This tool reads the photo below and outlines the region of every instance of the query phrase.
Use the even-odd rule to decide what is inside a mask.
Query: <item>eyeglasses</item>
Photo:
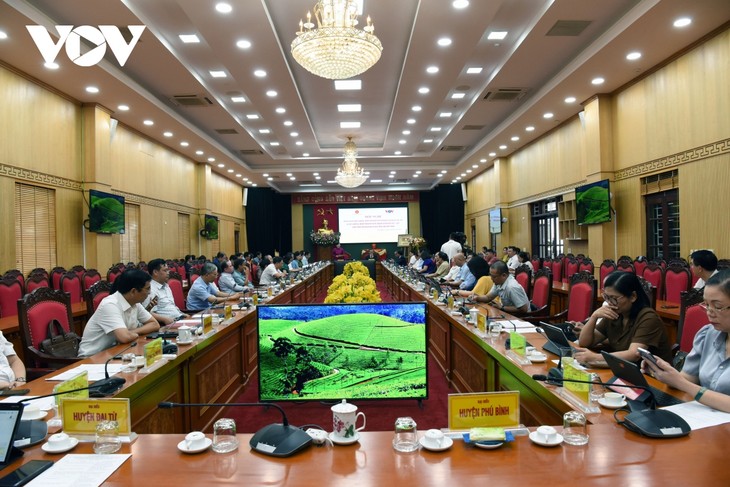
[[[719,307],[705,302],[701,302],[703,303],[699,303],[699,306],[705,310],[707,312],[711,312],[719,314],[720,313],[730,308],[730,306]]]
[[[606,293],[602,293],[603,300],[608,302],[609,304],[613,305],[617,305],[619,301],[619,299],[623,297],[622,295],[615,296],[607,295]]]

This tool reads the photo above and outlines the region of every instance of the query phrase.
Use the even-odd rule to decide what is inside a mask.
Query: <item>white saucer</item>
[[[447,303],[446,303],[442,301],[437,301],[436,305],[437,304],[439,306],[446,306]]]
[[[32,416],[31,415],[23,414],[21,420],[24,421],[38,420],[46,417],[48,411],[46,411],[40,410],[38,413]]]
[[[486,449],[495,449],[500,447],[505,443],[503,442],[499,442],[492,441],[488,442],[474,442],[474,444],[477,448]]]
[[[424,437],[419,438],[419,442],[424,449],[437,452],[440,451],[444,451],[450,448],[453,444],[453,440],[449,437],[445,436],[442,441],[442,445],[438,447],[434,447],[426,445],[424,441]]]
[[[624,407],[628,404],[627,403],[624,399],[621,403],[617,405],[607,403],[604,398],[601,398],[596,401],[603,407],[609,409],[619,409]]]
[[[62,453],[70,450],[74,448],[80,441],[76,438],[71,437],[66,445],[61,446],[57,447],[52,446],[51,444],[47,442],[42,445],[42,450],[48,453]]]
[[[563,438],[561,434],[556,434],[555,440],[551,442],[547,442],[540,439],[536,431],[534,431],[529,434],[529,438],[532,442],[537,444],[541,446],[549,447],[553,447],[558,445],[563,442]]]
[[[353,444],[359,441],[359,433],[355,432],[354,436],[350,438],[343,438],[338,436],[331,432],[328,437],[334,444],[341,445],[348,445]]]
[[[536,363],[541,363],[546,361],[547,359],[547,355],[543,354],[531,354],[527,355],[527,357],[531,362]]]
[[[185,440],[178,443],[177,447],[181,452],[191,454],[199,453],[204,451],[208,449],[212,444],[212,439],[206,437],[204,446],[188,449]]]
[[[175,342],[179,345],[189,345],[193,343],[193,340],[187,341],[179,341],[179,340]]]

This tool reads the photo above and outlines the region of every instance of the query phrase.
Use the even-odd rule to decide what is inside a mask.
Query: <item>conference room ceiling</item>
[[[99,104],[111,111],[113,119],[245,186],[270,187],[284,193],[344,191],[334,180],[348,136],[358,145],[360,166],[369,172],[369,180],[355,191],[428,190],[441,183],[464,182],[491,166],[496,158],[506,156],[579,114],[583,103],[600,93],[611,93],[730,20],[729,0],[469,0],[467,8],[455,9],[451,0],[365,0],[360,25],[369,14],[384,50],[378,64],[357,78],[363,85],[360,91],[335,91],[334,82],[312,75],[294,61],[289,49],[300,21],[313,7],[316,0],[227,0],[233,11],[226,14],[216,11],[217,0],[3,0],[0,4],[0,60],[83,103]],[[55,36],[55,25],[84,25],[147,26],[123,67],[109,49],[101,63],[87,68],[75,65],[62,48],[56,60],[59,69],[47,69],[26,25],[43,25]],[[360,104],[361,112],[338,112],[339,104]],[[201,42],[186,45],[179,35],[196,34]],[[677,29],[672,23],[680,17],[691,17],[690,25]],[[360,122],[360,129],[341,129],[340,122]],[[492,32],[507,32],[503,40],[489,40]],[[641,52],[639,60],[626,60],[629,52]],[[436,41],[449,37],[451,44],[442,48]],[[100,92],[91,95],[85,89],[93,84]],[[251,42],[248,48],[236,47],[241,40]],[[467,74],[467,68],[481,68],[481,73]],[[222,71],[226,77],[213,77],[210,71]],[[266,77],[256,77],[255,70],[265,70]],[[434,75],[426,71],[431,65],[439,68]],[[601,85],[591,84],[598,77],[605,79]]]

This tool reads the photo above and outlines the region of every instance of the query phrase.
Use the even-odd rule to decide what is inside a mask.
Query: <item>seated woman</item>
[[[640,357],[638,349],[643,348],[666,360],[671,360],[671,347],[664,324],[654,309],[651,308],[649,299],[635,274],[628,272],[614,271],[605,278],[604,283],[603,299],[609,305],[599,307],[591,316],[588,321],[581,329],[578,341],[580,347],[574,356],[577,361],[595,366],[606,366],[599,353],[592,352],[586,348],[600,347],[604,350],[626,360],[639,363]]]
[[[346,260],[349,258],[349,254],[342,248],[340,243],[337,243],[335,247],[332,250],[333,260]]]
[[[418,270],[419,273],[424,274],[430,274],[436,272],[436,265],[432,258],[431,253],[427,250],[423,250],[420,255],[423,262],[421,266]]]
[[[463,290],[455,290],[454,295],[459,296],[470,298],[478,296],[486,296],[491,290],[493,286],[493,282],[489,272],[490,268],[489,264],[483,258],[473,257],[465,264],[476,279],[476,283],[474,287],[471,291]]]
[[[518,258],[520,265],[527,265],[531,272],[534,273],[535,271],[531,262],[529,254],[523,251],[518,253]]]
[[[659,358],[656,365],[644,359],[642,366],[644,372],[652,374],[656,379],[693,396],[695,400],[712,408],[730,413],[730,367],[727,367],[730,344],[728,337],[730,330],[730,270],[724,270],[709,278],[704,289],[704,303],[700,304],[706,310],[709,323],[699,330],[695,336],[692,349],[686,358],[681,373],[674,369],[671,364]]]

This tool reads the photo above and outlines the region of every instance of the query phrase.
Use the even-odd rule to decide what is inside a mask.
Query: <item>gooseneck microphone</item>
[[[132,348],[137,346],[137,342],[135,341],[125,348],[118,354],[111,357],[104,363],[104,370],[105,378],[94,382],[89,388],[91,398],[92,397],[106,397],[118,391],[125,384],[126,379],[119,377],[110,377],[108,371],[108,365],[111,360],[117,359],[121,359],[123,353]]]
[[[281,413],[282,419],[282,424],[270,424],[257,431],[252,437],[249,444],[253,450],[266,455],[278,457],[288,457],[308,446],[312,443],[312,438],[300,428],[289,425],[285,412],[280,406],[272,403],[188,403],[160,402],[157,407],[164,409],[178,407],[273,407]]]

